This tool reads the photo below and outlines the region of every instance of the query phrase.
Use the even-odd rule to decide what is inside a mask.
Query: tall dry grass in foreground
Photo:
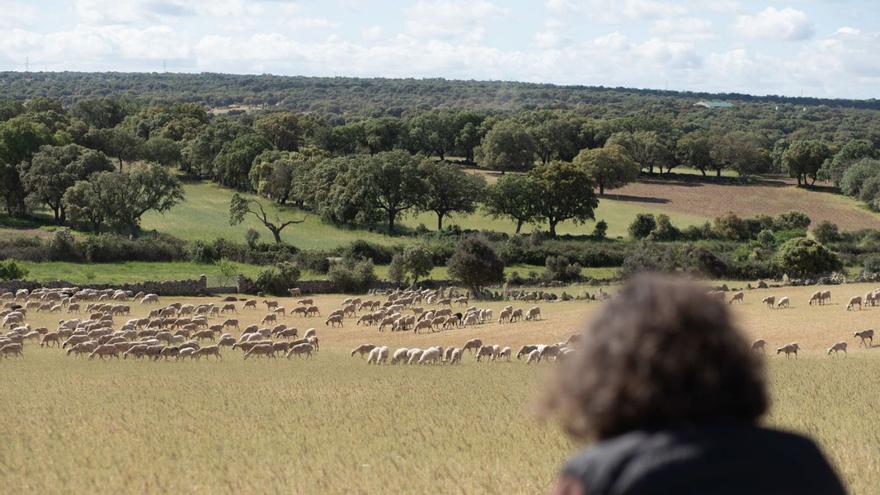
[[[239,352],[225,351],[222,362],[99,362],[65,357],[60,349],[42,350],[34,342],[26,345],[24,359],[0,360],[0,493],[143,493],[170,492],[209,493],[544,493],[563,460],[575,449],[553,426],[536,423],[527,411],[552,363],[529,367],[522,363],[476,363],[469,354],[461,367],[372,367],[347,352],[355,343],[372,342],[396,346],[460,345],[471,336],[502,345],[559,341],[600,306],[596,303],[542,304],[544,321],[488,326],[426,334],[379,332],[374,328],[355,327],[347,321],[344,329],[329,330],[317,319],[288,318],[283,322],[303,328],[316,325],[322,338],[322,350],[311,360],[242,360]],[[734,309],[751,338],[766,338],[772,347],[798,340],[806,350],[798,360],[767,355],[773,403],[768,424],[809,434],[820,443],[854,493],[880,493],[880,417],[876,406],[880,391],[880,349],[860,349],[851,332],[872,326],[880,308],[846,312],[840,301],[867,290],[867,286],[834,287],[833,305],[807,308],[810,288],[746,292],[746,303]],[[768,310],[759,300],[770,293],[792,297],[792,310]],[[850,342],[850,357],[828,358],[822,350],[839,339]],[[336,308],[343,295],[319,297],[321,310]],[[54,325],[60,316],[42,314],[31,319],[35,325]],[[239,314],[245,324],[259,319],[264,311]],[[145,310],[134,305],[137,317]]]

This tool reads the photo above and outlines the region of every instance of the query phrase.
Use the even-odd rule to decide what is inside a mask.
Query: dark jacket
[[[749,494],[788,495],[817,494],[834,495],[846,493],[836,474],[816,445],[809,439],[793,434],[746,425],[726,424],[656,432],[635,431],[599,443],[573,457],[564,468],[562,478],[579,485],[585,495],[662,494]]]

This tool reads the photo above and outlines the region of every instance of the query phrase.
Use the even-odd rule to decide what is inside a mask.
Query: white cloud
[[[491,17],[506,15],[508,11],[491,2],[484,0],[469,1],[465,0],[421,0],[405,11],[407,31],[410,36],[428,38],[454,38],[466,36],[472,39],[481,39],[484,30],[483,23]]]
[[[814,27],[806,13],[789,7],[779,10],[773,7],[769,7],[755,15],[741,15],[737,17],[736,29],[741,35],[751,38],[794,41],[806,39],[812,37],[814,32]]]
[[[132,24],[142,22],[154,22],[165,19],[192,16],[204,16],[238,18],[257,17],[266,11],[261,3],[248,0],[75,0],[75,10],[81,21],[90,24]]]
[[[37,17],[37,11],[33,6],[13,0],[0,0],[0,12],[3,12],[0,16],[0,28],[4,29],[19,28],[33,23]]]
[[[361,30],[361,35],[364,40],[369,41],[375,41],[382,38],[384,34],[384,30],[380,26],[374,25],[365,28]]]
[[[715,38],[716,34],[710,21],[701,18],[686,17],[674,19],[660,19],[655,22],[652,28],[652,33],[666,39],[682,41],[697,41]]]

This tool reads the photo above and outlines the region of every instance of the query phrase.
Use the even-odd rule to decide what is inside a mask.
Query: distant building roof
[[[713,109],[718,108],[731,108],[735,105],[729,102],[718,100],[704,100],[698,102],[693,105],[696,106]]]

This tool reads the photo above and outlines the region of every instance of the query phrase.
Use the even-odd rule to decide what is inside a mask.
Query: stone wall
[[[20,289],[32,290],[40,287],[55,288],[75,287],[82,288],[91,288],[99,290],[108,289],[120,289],[135,292],[155,293],[161,296],[203,296],[226,292],[235,292],[235,287],[217,288],[207,288],[207,277],[203,276],[198,279],[167,281],[148,281],[139,283],[121,284],[77,284],[62,280],[45,282],[39,282],[22,280],[6,281],[0,281],[0,292],[14,292]]]

